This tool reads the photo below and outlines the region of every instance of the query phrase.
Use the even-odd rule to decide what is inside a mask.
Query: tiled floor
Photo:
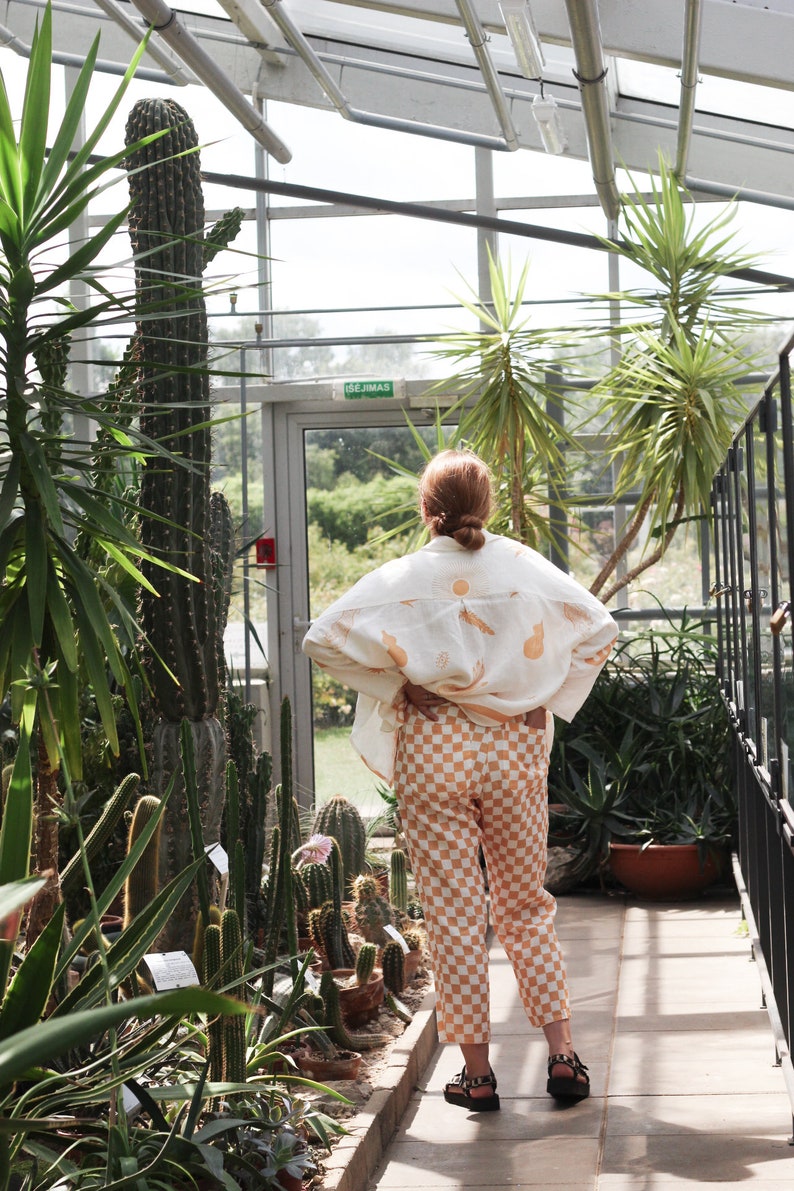
[[[566,951],[573,1001],[575,1046],[590,1069],[594,1093],[589,1100],[570,1108],[558,1108],[545,1094],[545,1043],[525,1021],[513,974],[498,943],[492,947],[491,982],[493,1032],[492,1061],[499,1078],[501,1113],[473,1115],[443,1103],[442,1085],[461,1065],[458,1048],[440,1047],[425,1076],[425,1091],[416,1093],[368,1191],[420,1191],[425,1188],[467,1191],[476,1188],[549,1188],[558,1191],[666,1191],[717,1185],[724,1191],[752,1186],[755,1191],[777,1191],[794,1186],[791,1110],[761,995],[759,979],[741,923],[738,898],[719,896],[681,905],[650,904],[598,896],[573,896],[560,899],[557,927]]]

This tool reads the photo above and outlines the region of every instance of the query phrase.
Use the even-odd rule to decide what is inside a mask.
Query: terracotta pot
[[[422,954],[421,950],[410,950],[404,957],[404,979],[406,984],[414,980],[418,970],[422,964]]]
[[[301,1191],[303,1184],[303,1180],[299,1176],[293,1175],[284,1170],[282,1170],[275,1175],[276,1186],[283,1188],[283,1191]]]
[[[345,1024],[351,1027],[356,1027],[375,1019],[384,1000],[384,986],[382,972],[378,969],[374,969],[369,981],[363,985],[353,983],[343,986],[340,982],[346,981],[355,976],[354,969],[334,969],[333,974],[339,984],[340,1007]]]
[[[307,1051],[296,1056],[296,1062],[301,1072],[308,1077],[322,1083],[343,1080],[355,1080],[361,1065],[362,1057],[360,1053],[351,1051],[340,1050],[334,1057],[327,1057],[317,1051]]]
[[[685,900],[695,897],[719,879],[724,869],[719,854],[709,851],[702,865],[697,844],[653,844],[643,847],[638,844],[614,843],[610,844],[610,867],[613,875],[625,888],[641,897],[656,900]]]

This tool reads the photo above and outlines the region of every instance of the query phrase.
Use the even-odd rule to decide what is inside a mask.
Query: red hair
[[[451,537],[467,550],[479,550],[485,543],[483,527],[490,516],[493,502],[491,473],[484,461],[471,451],[445,450],[436,455],[426,466],[420,478],[419,493],[424,505],[425,519],[430,529],[439,535]]]

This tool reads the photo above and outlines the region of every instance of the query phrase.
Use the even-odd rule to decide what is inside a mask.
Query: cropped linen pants
[[[439,1037],[443,1043],[482,1043],[490,1040],[488,957],[486,939],[488,913],[484,876],[479,861],[480,844],[486,860],[493,927],[514,969],[526,1015],[536,1028],[570,1016],[564,963],[554,927],[555,899],[543,888],[546,866],[548,810],[547,799],[548,748],[546,734],[518,720],[487,727],[474,724],[453,703],[438,706],[438,722],[428,720],[410,705],[398,739],[394,784],[416,884],[425,914],[435,983]]]

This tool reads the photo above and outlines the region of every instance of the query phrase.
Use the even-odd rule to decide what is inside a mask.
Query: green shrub
[[[328,539],[343,543],[349,551],[365,544],[371,530],[375,527],[385,531],[399,526],[406,518],[406,505],[411,512],[416,504],[416,482],[411,478],[379,476],[363,484],[349,476],[345,483],[329,491],[312,488],[307,491],[307,514],[309,522],[317,525]]]

